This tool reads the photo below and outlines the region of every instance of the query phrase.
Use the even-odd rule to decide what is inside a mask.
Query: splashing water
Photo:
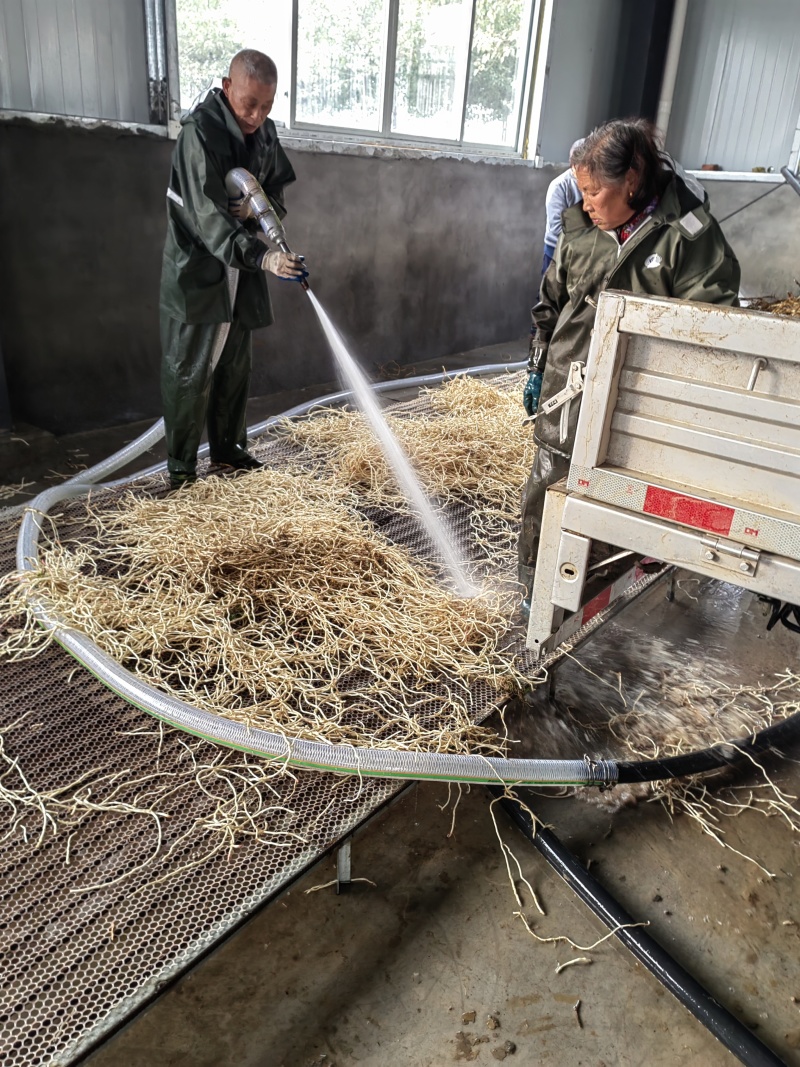
[[[402,490],[413,507],[431,541],[439,553],[459,595],[465,597],[477,596],[478,591],[468,580],[452,540],[440,518],[436,515],[417,478],[408,459],[387,423],[365,376],[349,352],[340,335],[313,293],[309,289],[308,294],[339,366],[343,379],[354,395],[358,405],[367,417]]]

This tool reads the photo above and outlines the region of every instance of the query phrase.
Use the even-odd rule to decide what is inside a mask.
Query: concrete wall
[[[745,296],[784,295],[790,291],[797,293],[800,288],[800,263],[797,250],[800,245],[800,198],[786,183],[776,186],[744,181],[709,180],[703,183],[708,193],[712,212],[718,220],[743,207],[736,215],[722,223],[722,228],[740,262],[742,269],[741,291]],[[749,206],[744,206],[771,189],[765,198]]]
[[[172,145],[162,140],[104,128],[92,130],[4,123],[0,129],[0,334],[14,418],[60,434],[159,415],[158,286],[165,222],[164,198]],[[289,149],[299,180],[288,192],[287,231],[293,246],[307,255],[315,291],[369,372],[392,361],[408,364],[524,336],[542,254],[544,192],[555,171],[538,171],[523,163],[502,164],[443,158],[384,158]],[[256,334],[252,395],[334,380],[336,373],[313,312],[300,287],[270,279],[277,324]]]

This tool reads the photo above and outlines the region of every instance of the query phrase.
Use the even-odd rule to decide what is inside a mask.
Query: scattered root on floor
[[[10,500],[19,495],[26,492],[35,483],[22,479],[19,483],[5,484],[0,484],[0,501]]]
[[[536,921],[529,912],[526,916],[525,908],[535,907],[540,916],[546,916],[546,912],[535,890],[523,872],[522,867],[516,855],[502,838],[495,814],[495,806],[502,798],[508,798],[521,806],[529,816],[535,832],[542,823],[530,808],[511,787],[505,787],[503,796],[494,797],[490,804],[490,812],[495,833],[503,854],[508,878],[518,908],[512,915],[520,920],[528,934],[539,944],[565,944],[576,951],[591,952],[623,929],[649,926],[648,921],[618,925],[589,945],[580,945],[567,935],[561,934],[544,936],[535,930]],[[593,962],[591,958],[582,956],[556,966],[556,974],[573,965],[588,965]],[[514,863],[517,873],[515,878],[510,861]]]
[[[160,500],[129,493],[112,509],[98,505],[80,539],[60,540],[56,534],[42,550],[39,570],[5,582],[9,614],[22,610],[28,598],[42,598],[65,624],[80,631],[137,677],[197,707],[287,736],[334,743],[443,752],[503,753],[504,739],[474,723],[473,688],[477,683],[495,692],[498,704],[519,683],[511,655],[501,651],[513,604],[490,589],[477,598],[459,598],[441,585],[431,569],[379,534],[358,512],[351,490],[324,479],[266,469],[233,479],[211,478]],[[22,629],[5,633],[0,652],[11,657],[29,655],[52,638],[29,618]]]

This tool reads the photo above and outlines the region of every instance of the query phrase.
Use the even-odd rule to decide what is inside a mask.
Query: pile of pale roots
[[[194,706],[287,736],[334,743],[431,751],[502,753],[505,740],[476,723],[475,686],[495,693],[495,705],[523,683],[505,646],[514,604],[513,583],[476,578],[483,586],[481,596],[463,599],[448,590],[435,571],[435,560],[424,561],[383,536],[363,515],[364,505],[403,506],[372,436],[358,414],[332,412],[280,430],[301,445],[294,462],[233,478],[210,478],[161,499],[130,491],[112,507],[105,506],[101,494],[78,537],[68,538],[53,526],[36,571],[6,582],[9,613],[20,612],[30,596],[48,605],[65,625],[79,630],[139,678]],[[475,513],[487,515],[483,532],[495,545],[495,571],[508,551],[513,522],[530,434],[522,429],[517,398],[483,383],[458,378],[433,397],[434,416],[392,420],[438,505],[469,498]],[[28,656],[52,637],[29,619],[1,645],[6,656]],[[328,455],[328,470],[308,472],[309,461],[319,468],[319,453]]]
[[[519,375],[506,377],[513,388],[499,388],[497,384],[464,377],[449,380],[441,389],[425,391],[423,401],[430,414],[418,414],[418,401],[396,407],[386,420],[409,458],[428,496],[441,504],[465,503],[470,511],[471,546],[490,559],[499,573],[512,567],[518,532],[521,494],[531,466],[535,449],[530,428],[522,423]],[[286,423],[276,431],[302,449],[301,461],[314,466],[321,464],[339,483],[351,487],[370,505],[405,513],[407,505],[369,425],[361,414],[332,408],[305,420]]]
[[[753,300],[748,303],[749,307],[781,316],[800,317],[800,296],[788,293],[785,298],[777,299],[773,297],[766,297]]]

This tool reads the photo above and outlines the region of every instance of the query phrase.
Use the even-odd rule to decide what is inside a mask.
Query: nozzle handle
[[[282,251],[288,252],[284,230],[276,211],[257,180],[246,168],[233,168],[225,177],[226,192],[231,196],[243,195],[248,201],[253,214],[270,242],[276,245]]]

